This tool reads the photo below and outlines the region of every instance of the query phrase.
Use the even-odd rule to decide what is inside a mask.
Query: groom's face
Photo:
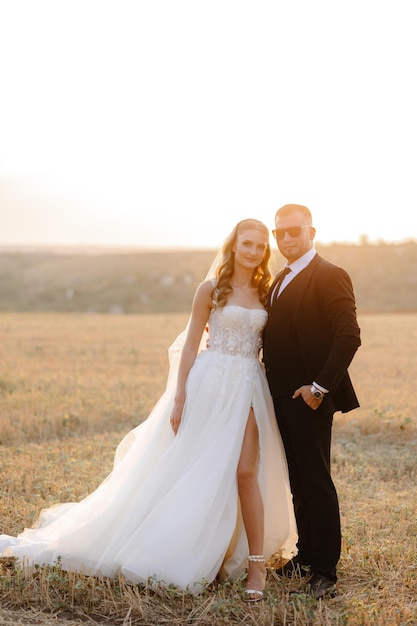
[[[300,212],[296,210],[285,216],[277,216],[276,218],[274,235],[280,252],[290,264],[299,258],[312,248],[315,234],[315,230],[306,217]]]

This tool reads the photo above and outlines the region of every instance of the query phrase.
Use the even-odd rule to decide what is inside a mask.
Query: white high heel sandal
[[[257,602],[263,599],[264,594],[263,590],[253,589],[245,589],[245,596],[244,600],[247,602]],[[265,559],[264,555],[248,555],[248,561],[252,562],[261,563],[265,563]]]

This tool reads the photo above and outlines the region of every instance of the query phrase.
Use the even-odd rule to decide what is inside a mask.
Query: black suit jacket
[[[354,295],[351,279],[345,270],[327,261],[316,254],[311,263],[289,283],[280,296],[270,307],[268,319],[264,332],[263,358],[272,395],[279,395],[288,385],[288,394],[295,390],[291,385],[301,386],[315,381],[330,392],[325,400],[332,401],[335,411],[340,410],[346,412],[359,406],[347,369],[361,342]],[[299,372],[300,380],[294,380],[294,371]],[[291,366],[293,371],[292,379],[290,380]]]

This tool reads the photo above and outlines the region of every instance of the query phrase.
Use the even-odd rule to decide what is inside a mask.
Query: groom
[[[287,260],[286,268],[277,277],[272,286],[268,321],[264,333],[263,355],[267,376],[286,453],[299,536],[298,555],[276,571],[281,576],[297,575],[306,579],[306,585],[301,591],[316,599],[335,592],[336,568],[340,556],[341,542],[340,516],[337,493],[331,477],[330,464],[331,431],[334,411],[347,412],[359,406],[347,369],[361,342],[351,279],[345,270],[321,258],[313,248],[315,233],[309,208],[289,203],[276,212],[274,234],[280,252]]]

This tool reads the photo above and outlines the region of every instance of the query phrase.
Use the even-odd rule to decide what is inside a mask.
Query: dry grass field
[[[360,315],[363,343],[350,369],[361,403],[361,409],[335,418],[333,452],[333,472],[340,496],[343,530],[343,545],[337,597],[323,601],[290,601],[287,586],[270,573],[265,601],[250,608],[240,599],[244,584],[242,580],[222,585],[215,583],[202,595],[194,598],[170,589],[158,595],[143,587],[127,586],[122,579],[114,580],[87,578],[52,568],[38,571],[32,578],[25,578],[12,562],[2,561],[0,568],[0,625],[60,625],[91,624],[167,626],[286,625],[417,625],[417,314]],[[114,449],[123,434],[145,418],[163,389],[167,370],[167,347],[185,321],[185,315],[116,316],[92,314],[1,314],[0,324],[0,533],[14,534],[31,525],[42,508],[61,501],[79,500],[97,486],[112,467]]]

